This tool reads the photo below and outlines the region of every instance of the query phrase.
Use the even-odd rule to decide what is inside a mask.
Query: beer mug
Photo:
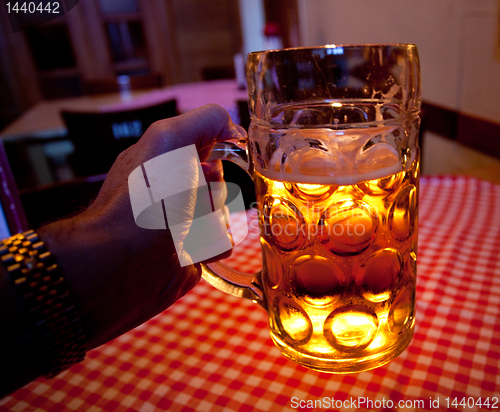
[[[400,354],[412,340],[415,321],[419,162],[418,132],[421,97],[418,53],[414,45],[396,44],[392,45],[329,46],[257,52],[248,55],[247,76],[251,122],[247,141],[230,141],[217,144],[210,159],[230,159],[246,169],[255,184],[263,264],[262,272],[252,275],[236,271],[219,262],[203,265],[203,277],[213,285],[231,294],[255,300],[267,310],[272,339],[285,356],[306,367],[319,371],[337,373],[359,372],[381,366]]]

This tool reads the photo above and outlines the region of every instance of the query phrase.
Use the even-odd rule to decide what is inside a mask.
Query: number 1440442
[[[20,14],[33,14],[37,13],[44,14],[60,14],[60,2],[41,1],[39,2],[7,2],[6,5],[7,11],[9,14],[13,13]]]
[[[499,399],[498,397],[486,398],[481,398],[465,397],[463,398],[445,398],[447,406],[447,408],[453,407],[454,408],[473,408],[475,407],[491,409],[496,409],[500,408]]]

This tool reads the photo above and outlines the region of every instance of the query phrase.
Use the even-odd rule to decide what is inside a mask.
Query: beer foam
[[[403,171],[401,163],[397,162],[387,167],[353,175],[344,174],[346,175],[329,176],[321,175],[322,176],[305,175],[301,173],[287,172],[278,172],[270,170],[265,170],[255,165],[255,169],[262,175],[267,178],[278,181],[283,181],[293,183],[332,185],[337,185],[341,186],[358,184],[363,181],[372,180],[383,178]]]
[[[378,127],[342,130],[324,129],[297,129],[288,131],[279,136],[279,146],[272,155],[269,161],[267,169],[263,169],[261,164],[255,164],[256,170],[264,176],[274,180],[296,183],[337,185],[353,185],[362,181],[378,179],[403,171],[403,166],[397,149],[390,144],[393,140],[392,133],[397,126],[384,126]],[[251,136],[260,143],[264,143],[256,137],[267,137],[265,133]]]

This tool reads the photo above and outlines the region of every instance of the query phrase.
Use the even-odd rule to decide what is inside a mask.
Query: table
[[[239,89],[235,79],[213,81],[182,84],[164,88],[144,91],[133,91],[130,100],[121,98],[120,94],[116,93],[51,100],[45,100],[40,102],[26,112],[0,132],[0,138],[7,140],[19,140],[27,137],[34,138],[47,139],[66,135],[66,130],[60,114],[61,110],[88,111],[104,111],[123,110],[156,104],[173,98],[177,99],[179,112],[185,112],[209,103],[217,103],[229,111],[234,121],[239,119],[236,101],[242,99],[248,99],[248,94],[246,90]]]
[[[372,410],[470,410],[453,404],[454,399],[469,401],[487,398],[500,409],[500,185],[465,177],[428,177],[421,180],[417,302],[417,325],[413,341],[405,352],[387,365],[371,371],[346,375],[334,375],[315,372],[299,366],[282,356],[269,337],[266,314],[257,304],[227,295],[202,282],[172,307],[134,330],[88,353],[86,360],[49,381],[39,379],[0,401],[0,409],[50,411],[68,410],[119,411],[277,411],[309,410],[306,402],[318,402],[324,409],[334,402],[347,401],[340,410],[356,410],[350,402],[357,402],[358,410],[367,410],[366,402],[374,402]],[[235,251],[230,261],[242,270],[253,272],[261,266],[257,234],[250,229],[250,235]],[[394,408],[382,408],[382,402],[394,402]],[[245,224],[245,215],[240,215],[240,224]],[[248,213],[248,219],[254,219],[256,214]],[[475,406],[471,410],[489,409]]]
[[[138,108],[161,103],[171,99],[177,99],[178,110],[183,113],[210,103],[218,104],[226,109],[235,123],[239,123],[239,113],[237,100],[248,100],[248,91],[240,89],[234,79],[219,80],[180,84],[169,87],[144,91],[133,91],[129,99],[122,99],[119,93],[41,101],[13,122],[0,132],[0,138],[5,142],[19,143],[26,144],[25,150],[33,168],[33,183],[39,185],[53,183],[53,177],[47,157],[59,157],[63,158],[73,151],[73,147],[69,141],[59,141],[66,138],[67,131],[60,113],[62,110],[85,111],[117,111]]]
[[[199,107],[205,104],[212,103],[218,104],[226,109],[235,123],[239,123],[239,116],[237,104],[237,100],[248,100],[248,93],[246,89],[238,88],[236,81],[233,79],[224,79],[174,85],[166,88],[154,90],[137,97],[129,101],[125,101],[101,106],[101,111],[111,111],[133,109],[143,106],[150,105],[173,99],[177,99],[178,110],[183,113]]]

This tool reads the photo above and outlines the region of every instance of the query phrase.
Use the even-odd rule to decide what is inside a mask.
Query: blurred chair
[[[93,80],[83,80],[83,93],[87,95],[91,95],[120,92],[120,89],[117,78],[110,78]],[[160,74],[148,74],[144,75],[129,75],[130,83],[130,90],[144,89],[159,88],[163,86],[162,78]]]
[[[48,184],[20,190],[19,193],[21,202],[30,228],[35,229],[47,223],[66,217],[78,214],[87,208],[97,196],[106,176],[106,174],[82,178],[77,178],[67,181]]]
[[[238,100],[237,102],[240,121],[239,124],[243,127],[248,131],[248,130],[250,123],[250,116],[248,102],[247,100]]]
[[[27,230],[29,228],[25,214],[20,200],[12,171],[10,167],[11,162],[10,162],[4,149],[4,142],[0,138],[0,186],[3,188],[0,191],[0,214],[2,217],[0,220],[0,232],[3,237]]]
[[[61,114],[68,130],[68,138],[73,143],[75,151],[68,159],[75,176],[88,176],[106,173],[114,162],[119,153],[136,143],[149,126],[155,121],[178,115],[177,103],[175,99],[152,106],[116,112],[80,112],[62,111]]]
[[[235,79],[235,71],[233,65],[227,66],[207,67],[203,68],[201,72],[202,79],[206,81],[212,80],[229,79]]]

